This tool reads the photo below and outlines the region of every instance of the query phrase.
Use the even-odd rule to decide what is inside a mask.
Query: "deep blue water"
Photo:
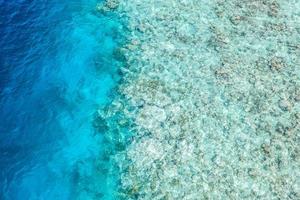
[[[0,199],[98,199],[102,197],[106,199],[110,197],[108,184],[104,174],[94,178],[95,166],[103,149],[102,136],[96,132],[92,125],[94,113],[97,109],[111,100],[111,94],[118,81],[117,69],[120,64],[113,57],[113,51],[119,44],[122,39],[119,34],[121,30],[121,26],[113,16],[101,16],[96,11],[97,0],[0,0]]]

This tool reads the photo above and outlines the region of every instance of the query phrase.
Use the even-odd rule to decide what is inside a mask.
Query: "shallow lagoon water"
[[[235,0],[177,0],[120,0],[118,10],[129,19],[130,31],[129,43],[125,52],[128,62],[128,66],[120,89],[123,99],[116,99],[112,111],[118,110],[135,122],[131,130],[135,133],[125,151],[118,154],[121,175],[120,192],[124,199],[180,199],[188,200],[211,199],[299,199],[299,167],[300,100],[299,57],[299,20],[300,6],[299,1],[289,0],[253,0],[249,1]]]
[[[100,162],[103,149],[102,135],[95,131],[93,124],[94,114],[98,108],[110,102],[113,90],[119,79],[117,71],[120,64],[113,57],[113,51],[122,40],[119,34],[121,26],[113,16],[100,16],[96,9],[97,1],[93,0],[83,1],[79,0],[65,1],[35,1],[19,0],[17,1],[0,1],[0,30],[1,34],[0,49],[0,150],[0,199],[93,199],[101,197],[109,199],[110,195],[106,179],[105,170],[95,169],[95,162]]]

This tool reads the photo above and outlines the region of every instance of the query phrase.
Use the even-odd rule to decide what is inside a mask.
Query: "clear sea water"
[[[0,0],[0,199],[6,200],[65,199],[108,199],[113,197],[110,193],[112,188],[107,182],[107,177],[104,169],[96,170],[98,163],[105,163],[98,160],[104,148],[101,134],[97,133],[93,127],[93,117],[98,108],[109,103],[112,97],[113,90],[119,79],[117,71],[119,64],[113,57],[113,52],[122,40],[120,36],[120,25],[117,19],[111,16],[101,16],[96,11],[97,0]]]

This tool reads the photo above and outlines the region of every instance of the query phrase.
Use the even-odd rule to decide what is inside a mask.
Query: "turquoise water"
[[[299,159],[300,107],[299,32],[300,1],[268,0],[256,0],[248,1],[200,0],[180,1],[108,0],[100,6],[101,0],[0,0],[0,200],[77,199],[81,200],[151,199],[299,199],[300,164]]]
[[[0,199],[100,199],[111,199],[113,186],[108,184],[105,162],[102,158],[104,154],[104,146],[102,134],[96,131],[93,125],[94,116],[97,109],[109,104],[113,96],[114,90],[120,78],[117,72],[122,63],[114,59],[113,52],[122,42],[122,27],[117,18],[112,15],[101,16],[96,10],[97,1],[93,0],[51,1],[34,1],[21,0],[10,2],[0,0],[1,45],[0,54],[0,120],[0,152],[1,156],[0,163],[1,168],[0,177]],[[115,182],[110,178],[111,183]]]

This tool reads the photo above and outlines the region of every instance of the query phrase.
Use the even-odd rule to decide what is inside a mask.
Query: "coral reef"
[[[111,123],[108,127],[116,129],[117,136],[107,135],[112,143],[126,141],[125,147],[116,152],[113,157],[121,173],[119,195],[120,199],[168,199],[172,200],[225,199],[300,199],[300,159],[299,155],[300,137],[300,2],[289,0],[170,0],[119,0],[117,5],[114,0],[104,4],[115,9],[123,17],[127,19],[130,32],[129,41],[122,49],[122,58],[127,64],[121,69],[123,76],[119,91],[120,95],[102,115],[101,122],[97,127],[103,129],[102,118]],[[114,119],[121,115],[119,120]]]

